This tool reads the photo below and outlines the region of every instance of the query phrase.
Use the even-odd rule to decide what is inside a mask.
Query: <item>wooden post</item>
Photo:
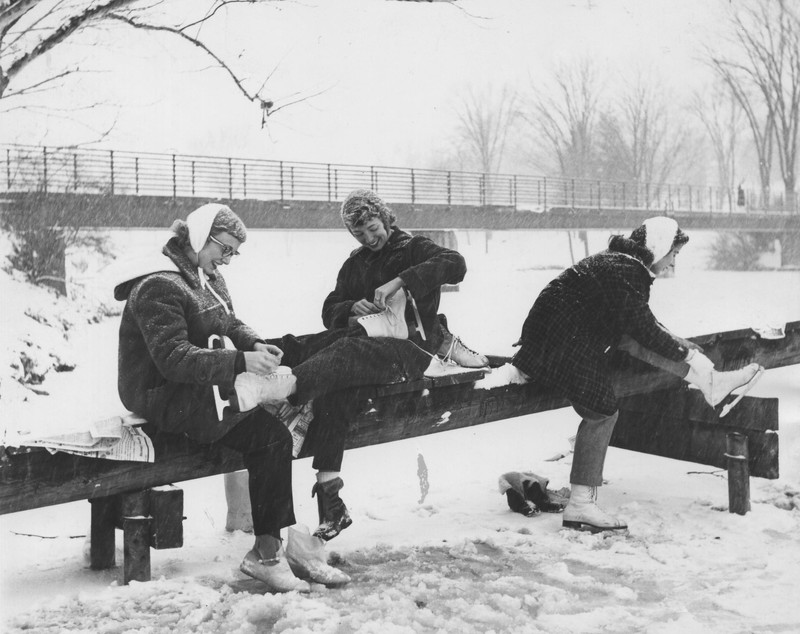
[[[139,492],[122,495],[121,509],[124,544],[123,584],[127,585],[131,580],[140,581],[149,581],[151,577],[150,556],[150,541],[149,492],[145,490]]]
[[[151,577],[150,554],[150,518],[146,516],[133,516],[123,518],[124,548],[124,565],[123,582],[126,586],[131,580],[138,581],[149,581]]]
[[[744,515],[750,510],[750,500],[748,452],[747,437],[743,434],[735,432],[727,433],[727,450],[725,456],[728,462],[728,476],[729,512]]]
[[[108,496],[90,500],[91,506],[90,551],[90,567],[94,570],[108,569],[115,566],[115,527],[116,511],[115,496]]]

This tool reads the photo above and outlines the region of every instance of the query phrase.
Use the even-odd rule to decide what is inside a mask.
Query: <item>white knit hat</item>
[[[189,232],[190,245],[195,252],[199,253],[205,245],[208,239],[212,225],[218,213],[222,210],[228,208],[224,205],[216,203],[208,203],[198,208],[189,214],[186,220]]]
[[[671,218],[663,216],[649,218],[642,223],[646,230],[646,241],[645,246],[653,255],[653,263],[657,262],[667,255],[672,248],[679,229],[677,222]]]

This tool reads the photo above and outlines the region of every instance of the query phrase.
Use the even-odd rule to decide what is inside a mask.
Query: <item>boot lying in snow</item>
[[[542,512],[553,513],[560,513],[565,509],[566,498],[557,493],[547,489],[548,480],[531,472],[509,472],[501,476],[498,481],[500,492],[506,494],[508,504],[511,510],[529,517],[536,516]]]

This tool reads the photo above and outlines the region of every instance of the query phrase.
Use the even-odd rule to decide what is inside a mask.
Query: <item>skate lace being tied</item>
[[[451,334],[451,341],[446,354],[442,358],[443,361],[448,362],[452,361],[452,357],[453,353],[457,348],[459,346],[470,354],[477,356],[481,356],[479,353],[473,350],[464,344],[460,337]]]

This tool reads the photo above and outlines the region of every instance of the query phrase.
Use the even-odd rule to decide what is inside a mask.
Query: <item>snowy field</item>
[[[725,474],[712,468],[610,448],[600,503],[619,512],[631,527],[627,535],[592,535],[561,529],[558,514],[527,518],[510,512],[497,487],[497,476],[509,470],[531,470],[550,478],[552,489],[568,485],[570,455],[555,462],[547,459],[566,451],[579,420],[566,409],[346,453],[343,497],[353,513],[354,525],[328,545],[353,582],[342,589],[315,588],[310,595],[270,595],[237,568],[252,542],[250,534],[225,532],[225,502],[222,477],[185,482],[185,547],[152,552],[153,582],[120,586],[121,570],[89,571],[83,553],[90,508],[85,501],[0,517],[0,606],[6,632],[328,632],[332,633],[459,632],[580,632],[715,633],[800,631],[797,597],[800,570],[800,366],[768,371],[752,395],[780,397],[781,479],[751,481],[752,512],[742,517],[728,513]],[[47,375],[41,397],[9,380],[6,362],[28,330],[40,325],[23,316],[23,310],[79,324],[82,310],[54,304],[49,295],[0,274],[2,297],[0,417],[6,427],[23,420],[27,426],[64,425],[121,412],[116,396],[116,316],[97,324],[71,327],[70,347],[61,353],[78,363],[74,372]],[[571,258],[566,232],[455,232],[470,269],[458,292],[442,294],[442,312],[468,345],[484,352],[508,354],[535,295]],[[339,265],[356,243],[344,233],[253,231],[237,262],[225,272],[239,315],[266,336],[317,331],[322,300],[333,285]],[[696,232],[680,256],[676,277],[656,281],[651,304],[662,323],[683,336],[800,319],[800,272],[715,273],[704,268],[711,234]],[[107,276],[96,263],[75,254],[70,263],[83,303],[109,299]],[[316,517],[311,460],[295,461],[295,502],[298,521],[313,525]],[[119,254],[159,247],[164,232],[132,231],[113,235]],[[423,500],[417,473],[419,454],[428,466],[430,490]],[[602,249],[609,234],[590,233],[590,251]],[[575,258],[583,255],[582,244],[575,241]]]

